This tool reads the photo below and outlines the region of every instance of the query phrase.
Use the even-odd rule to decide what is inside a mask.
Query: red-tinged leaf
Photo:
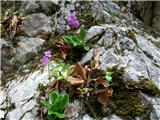
[[[104,77],[100,77],[95,80],[95,81],[97,85],[101,85],[100,84],[104,86],[104,88],[106,88],[110,85],[109,84],[105,79]]]
[[[79,62],[77,63],[76,64],[71,66],[72,69],[73,67],[74,71],[72,74],[72,76],[80,75],[84,81],[85,80],[87,79],[86,75],[87,73],[87,69],[82,67],[80,63]]]
[[[58,49],[58,51],[59,51],[62,58],[65,59],[66,59],[66,58],[69,54],[71,51],[71,46],[66,43],[62,40],[58,41],[57,40],[55,44]]]
[[[72,77],[68,77],[67,80],[70,84],[75,85],[80,85],[84,84],[84,80],[82,79]]]
[[[18,21],[17,24],[20,25],[22,24],[23,20],[22,18],[17,18]]]
[[[58,81],[57,80],[53,80],[50,85],[48,89],[51,90],[55,88],[57,88],[57,83]]]
[[[11,39],[13,39],[15,35],[17,32],[18,26],[22,23],[22,19],[17,17],[15,14],[14,16],[12,16],[2,22],[3,27],[4,25],[5,30],[5,34],[6,38]]]
[[[24,30],[18,29],[16,31],[17,36],[18,35],[20,35],[24,33]]]

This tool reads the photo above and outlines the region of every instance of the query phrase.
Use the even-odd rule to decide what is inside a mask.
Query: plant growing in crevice
[[[86,33],[86,29],[85,31],[84,26],[81,26],[80,29],[80,31],[78,35],[77,36],[67,35],[63,36],[63,39],[61,40],[57,40],[55,43],[55,45],[60,54],[60,55],[63,59],[67,59],[68,56],[71,60],[75,61],[72,59],[76,59],[76,61],[81,57],[83,53],[87,52],[90,48],[90,46],[86,43],[85,39]]]
[[[69,101],[69,97],[68,94],[64,93],[66,94],[61,95],[56,91],[52,91],[49,95],[49,96],[48,100],[42,100],[39,102],[43,103],[41,104],[47,107],[48,119],[49,120],[54,120],[58,118],[61,119],[65,117],[64,111]]]
[[[57,71],[57,67],[54,71],[55,80],[53,80],[52,88],[51,86],[50,89],[55,88],[63,88],[64,85],[58,83],[59,79],[61,79],[65,80],[68,84],[64,89],[70,93],[70,94],[75,95],[73,94],[83,97],[85,97],[93,95],[93,94],[97,96],[97,100],[104,106],[106,106],[108,97],[111,96],[113,91],[112,90],[109,85],[109,81],[110,82],[112,78],[111,75],[112,75],[111,72],[106,72],[106,76],[98,75],[97,77],[93,78],[92,78],[91,74],[93,74],[98,71],[99,67],[98,61],[99,55],[99,53],[97,53],[95,60],[97,59],[96,63],[95,61],[95,66],[92,68],[88,68],[88,66],[83,67],[79,62],[75,64],[70,66],[66,64],[61,64],[57,66],[58,68],[58,73]],[[62,84],[66,84],[65,82]],[[58,87],[55,86],[59,85],[58,86]]]
[[[67,79],[67,77],[69,77],[74,70],[70,67],[70,64],[68,64],[60,63],[59,65],[55,66],[52,67],[52,74],[55,80],[60,80]]]
[[[41,63],[44,65],[48,65],[48,71],[49,79],[51,79],[50,70],[49,59],[52,57],[51,52],[50,50],[46,51],[45,51],[41,60]]]
[[[78,38],[77,36],[71,36],[67,35],[63,36],[64,41],[69,44],[75,47],[83,48],[84,50],[88,51],[89,50],[89,46],[86,44],[85,40],[86,32],[83,25],[82,27],[81,25],[80,30]]]

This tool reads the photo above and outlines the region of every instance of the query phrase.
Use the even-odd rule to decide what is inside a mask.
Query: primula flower
[[[69,26],[77,28],[80,26],[79,20],[78,22],[75,12],[71,12],[68,14],[67,21],[69,25]]]
[[[51,55],[51,51],[49,50],[47,51],[46,52],[45,50],[44,55],[49,58],[53,55]]]
[[[49,58],[45,56],[43,56],[43,59],[42,57],[41,62],[43,65],[47,65],[49,60]]]
[[[41,58],[41,62],[43,65],[47,65],[49,61],[49,59],[52,55],[51,56],[51,51],[49,50],[47,51],[45,51],[42,59]]]

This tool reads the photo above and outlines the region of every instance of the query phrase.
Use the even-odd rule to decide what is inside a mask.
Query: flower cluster
[[[52,56],[51,53],[51,51],[49,50],[47,51],[45,51],[42,59],[41,58],[41,62],[43,65],[47,65],[50,57]]]
[[[80,24],[78,20],[77,19],[75,12],[70,12],[67,17],[67,21],[70,27],[77,28],[81,25]]]

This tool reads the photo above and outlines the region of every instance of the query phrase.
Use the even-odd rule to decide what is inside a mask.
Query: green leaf
[[[51,104],[55,104],[57,100],[59,97],[59,95],[57,91],[52,91],[49,96],[49,101],[50,99]]]
[[[82,27],[81,25],[80,30],[80,34],[79,32],[80,37],[79,35],[81,41],[84,42],[85,36],[86,36],[86,32],[83,25]]]
[[[64,65],[64,63],[60,63],[60,64],[56,66],[56,70],[59,71],[61,71]]]
[[[72,36],[71,39],[73,46],[81,46],[81,44],[80,40],[76,37]]]
[[[106,73],[105,77],[108,82],[111,82],[112,80],[112,72],[106,72]]]
[[[62,113],[56,112],[51,109],[48,110],[48,115],[55,115],[59,118],[64,118],[66,116]]]
[[[54,77],[58,77],[60,75],[58,71],[54,70],[53,69],[52,73]]]
[[[66,116],[62,113],[54,112],[52,113],[55,114],[57,117],[61,119],[65,117]]]
[[[62,71],[66,71],[68,69],[70,65],[68,64],[64,64],[62,68]]]
[[[63,94],[65,95],[61,96],[61,100],[59,101],[61,101],[59,107],[60,105],[60,109],[63,110],[68,103],[69,102],[69,98],[68,94]]]
[[[54,114],[54,111],[52,109],[48,109],[48,115],[50,115]]]
[[[81,44],[80,40],[76,37],[74,36],[64,36],[63,38],[67,43],[72,45],[75,46],[80,46]]]
[[[73,73],[74,69],[73,68],[69,68],[67,72],[67,76],[69,76]]]
[[[40,101],[43,105],[48,107],[49,105],[48,101],[44,100],[40,100]]]
[[[57,80],[61,80],[65,78],[61,75],[62,76],[58,76]]]

